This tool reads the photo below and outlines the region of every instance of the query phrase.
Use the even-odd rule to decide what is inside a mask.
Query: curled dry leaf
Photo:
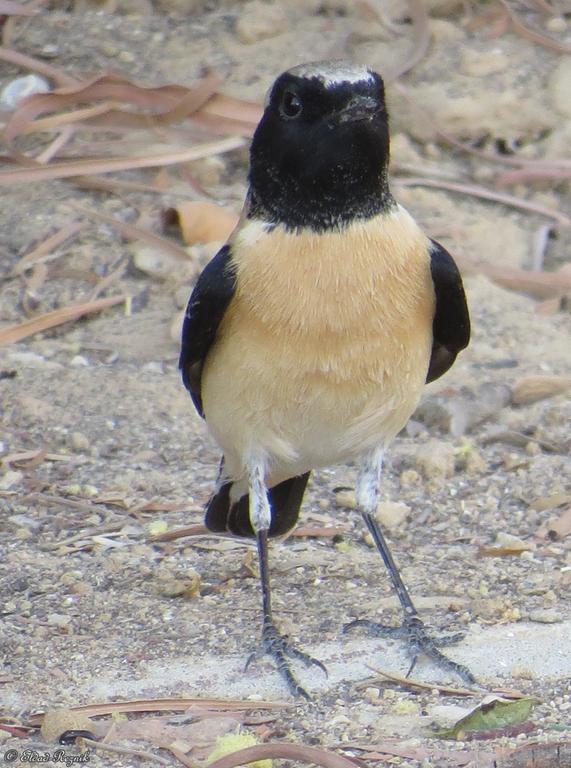
[[[300,744],[284,743],[266,743],[239,750],[223,757],[209,764],[209,768],[232,768],[265,759],[280,759],[293,760],[304,763],[309,763],[326,768],[355,768],[355,763],[349,758],[330,751]]]
[[[41,734],[44,740],[48,742],[52,742],[59,741],[64,734],[68,732],[81,732],[85,735],[92,734],[93,728],[93,721],[85,714],[70,709],[62,708],[60,709],[49,710],[45,713],[41,727]]]
[[[4,140],[9,145],[19,136],[41,131],[46,131],[76,122],[112,128],[123,127],[144,129],[167,126],[193,116],[205,118],[209,128],[217,133],[249,136],[253,132],[260,114],[258,105],[215,93],[221,79],[215,75],[209,75],[191,88],[178,85],[168,85],[156,87],[146,87],[114,74],[105,74],[78,83],[74,81],[70,86],[57,89],[47,94],[38,94],[27,99],[14,111],[4,131]],[[135,112],[132,107],[145,111]]]
[[[192,245],[198,243],[207,243],[215,241],[226,241],[238,223],[239,216],[233,211],[210,202],[202,201],[183,202],[174,208],[167,209],[164,213],[164,222],[169,225],[173,224],[179,228],[185,243]]]
[[[552,541],[560,540],[571,534],[571,507],[569,507],[556,518],[552,518],[537,531],[537,536],[543,539],[548,539]]]
[[[565,376],[534,375],[524,377],[515,382],[512,389],[512,403],[516,405],[523,405],[530,404],[543,399],[549,398],[567,391],[571,388],[571,377]]]

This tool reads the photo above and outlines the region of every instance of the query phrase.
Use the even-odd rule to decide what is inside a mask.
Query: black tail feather
[[[221,486],[217,492],[209,501],[206,508],[205,523],[208,529],[214,532],[230,532],[238,536],[251,537],[255,535],[249,516],[249,494],[244,495],[234,504],[230,504],[230,490],[233,483],[229,482]],[[308,473],[290,478],[269,489],[268,495],[271,511],[271,523],[269,531],[269,536],[277,536],[285,534],[294,527],[297,521],[301,504],[310,473]]]

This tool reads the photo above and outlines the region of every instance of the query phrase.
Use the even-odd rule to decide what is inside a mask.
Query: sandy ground
[[[35,465],[3,465],[0,477],[0,588],[4,605],[0,694],[5,715],[23,719],[32,710],[129,697],[189,696],[288,699],[287,690],[267,659],[256,661],[244,672],[245,659],[258,646],[259,592],[251,544],[210,536],[184,537],[165,544],[149,541],[150,524],[163,523],[170,529],[198,523],[216,473],[218,452],[180,384],[171,327],[190,288],[194,262],[159,280],[131,265],[110,293],[123,291],[142,298],[129,317],[119,308],[0,350],[1,448],[3,455],[45,447],[51,457]],[[568,734],[571,705],[571,555],[568,539],[547,541],[536,534],[570,502],[569,432],[571,405],[566,393],[521,406],[506,404],[463,436],[452,436],[434,410],[436,393],[444,404],[461,396],[483,413],[494,393],[532,375],[570,376],[569,313],[537,314],[537,300],[498,287],[475,269],[465,269],[474,330],[473,343],[448,375],[427,390],[428,406],[396,443],[385,472],[384,499],[406,505],[400,522],[388,529],[394,553],[424,619],[437,633],[465,631],[464,640],[448,649],[451,657],[469,666],[484,688],[516,688],[537,698],[534,732],[501,742],[556,741]],[[354,467],[339,467],[314,474],[305,502],[302,525],[340,528],[337,536],[293,537],[271,548],[275,613],[283,630],[329,667],[327,680],[318,670],[299,669],[299,678],[315,700],[277,713],[272,737],[332,746],[344,741],[377,742],[389,738],[434,749],[443,745],[429,734],[443,707],[472,706],[481,701],[403,689],[378,678],[363,686],[372,665],[403,676],[409,664],[403,644],[340,631],[348,620],[371,615],[396,624],[400,616],[380,560],[365,537],[358,515],[335,489],[353,487]],[[207,65],[223,74],[227,93],[259,100],[282,68],[312,58],[345,54],[387,72],[406,56],[408,39],[370,21],[351,3],[211,4],[193,15],[170,18],[164,13],[55,12],[17,24],[12,47],[37,55],[49,42],[59,67],[85,74],[110,69],[149,83],[191,83]],[[512,140],[526,157],[569,155],[569,102],[561,95],[569,60],[510,33],[491,39],[489,25],[472,24],[462,9],[450,3],[430,20],[433,40],[428,56],[403,80],[412,95],[456,136],[492,149]],[[435,189],[398,187],[395,196],[464,263],[529,268],[546,218]],[[103,195],[53,183],[3,189],[0,262],[3,274],[38,241],[76,217],[73,201],[128,220],[141,208],[153,216],[179,199],[167,190],[161,198],[141,193]],[[38,312],[81,299],[90,291],[89,273],[101,276],[137,250],[106,225],[92,225],[60,257],[39,299]],[[401,94],[389,85],[395,168],[431,168],[438,177],[476,178],[489,185],[491,171],[483,163],[441,147],[431,124],[415,116]],[[238,209],[245,190],[246,152],[225,155],[206,188],[213,198]],[[0,282],[0,320],[5,326],[23,319],[21,281]],[[515,189],[527,199],[571,213],[568,186]],[[546,245],[544,267],[552,271],[568,261],[569,231],[560,227]],[[455,683],[423,660],[413,674],[423,681]],[[91,765],[136,765],[138,758],[93,754]],[[396,24],[406,16],[404,7],[392,2],[386,13]],[[496,557],[489,549],[509,542],[519,553]],[[7,83],[18,71],[2,64],[0,76]],[[421,766],[421,760],[393,758],[393,764]],[[214,166],[204,162],[193,169],[206,177]],[[563,19],[559,35],[570,41],[571,27]],[[22,740],[8,738],[2,748],[22,748]],[[422,765],[454,765],[427,757]],[[119,10],[146,11],[134,3]],[[259,38],[260,17],[268,30]]]

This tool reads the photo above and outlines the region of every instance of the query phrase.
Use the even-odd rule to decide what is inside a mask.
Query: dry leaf
[[[530,404],[565,392],[571,388],[571,377],[563,376],[534,375],[521,378],[513,385],[512,392],[512,403],[516,405]]]
[[[173,208],[167,209],[164,213],[164,221],[168,224],[172,223],[179,227],[185,242],[189,245],[200,243],[209,243],[215,241],[226,241],[238,223],[239,217],[234,211],[206,201],[193,201],[182,203]]]
[[[70,709],[62,708],[47,711],[44,716],[41,727],[41,734],[43,739],[48,742],[59,741],[63,734],[69,731],[77,732],[81,732],[85,735],[91,734],[93,729],[93,724],[90,718],[86,715]]]
[[[498,735],[505,735],[504,732],[508,729],[526,724],[536,702],[533,698],[524,698],[514,701],[506,701],[492,697],[487,697],[484,701],[464,717],[459,720],[452,728],[441,731],[436,734],[439,738],[466,740],[473,738],[492,738]]]
[[[536,499],[529,504],[530,508],[536,511],[541,511],[549,509],[553,509],[562,506],[571,502],[571,494],[561,492],[559,493],[555,493],[548,496],[543,496]]]
[[[558,517],[552,519],[538,529],[537,536],[555,541],[562,539],[571,534],[571,507],[569,507]]]
[[[325,768],[355,768],[355,762],[349,758],[330,751],[301,744],[285,743],[267,743],[245,748],[223,757],[209,764],[209,768],[232,768],[265,759],[284,759],[313,764]]]

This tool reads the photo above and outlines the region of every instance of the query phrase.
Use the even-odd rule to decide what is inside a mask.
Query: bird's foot
[[[408,648],[412,661],[406,677],[410,676],[417,662],[419,656],[423,654],[429,658],[438,666],[443,669],[454,673],[466,683],[472,685],[476,683],[475,678],[467,667],[450,659],[439,650],[439,646],[452,644],[457,642],[464,636],[459,633],[435,641],[428,633],[423,623],[417,615],[405,618],[403,624],[395,627],[385,625],[366,619],[356,620],[344,626],[344,633],[358,626],[366,628],[377,637],[383,637],[403,639],[407,642]]]
[[[275,660],[278,672],[282,675],[292,695],[301,696],[309,700],[311,698],[307,692],[299,683],[292,670],[288,658],[299,660],[307,667],[316,666],[323,671],[326,676],[328,675],[326,667],[318,660],[295,647],[286,636],[280,633],[272,622],[265,620],[262,632],[262,651],[269,655]],[[254,653],[249,658],[246,664],[246,669],[258,654]]]

